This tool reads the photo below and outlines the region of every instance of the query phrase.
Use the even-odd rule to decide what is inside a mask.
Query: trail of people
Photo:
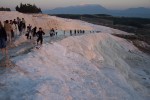
[[[8,48],[8,53],[10,54],[8,54],[10,58],[10,59],[19,55],[27,54],[28,53],[32,50],[35,49],[36,43],[36,39],[34,40],[27,40],[26,38],[25,42],[22,43],[16,46],[15,45],[14,43],[13,46],[13,47]],[[70,32],[68,31],[65,32],[65,36],[63,32],[64,31],[59,30],[61,31],[59,31],[57,36],[50,37],[49,34],[50,33],[46,30],[45,29],[46,33],[44,36],[44,43],[48,43],[53,44],[51,43],[59,41],[70,36]],[[90,31],[88,31],[84,34],[80,34],[72,35],[73,36],[78,36],[87,34],[91,34]],[[17,42],[17,39],[21,38],[19,36],[16,40]],[[1,61],[3,59],[1,58],[0,58]],[[25,37],[24,34],[23,37]],[[0,54],[1,56],[1,52]]]

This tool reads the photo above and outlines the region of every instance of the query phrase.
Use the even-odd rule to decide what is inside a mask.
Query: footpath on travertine
[[[16,56],[28,53],[33,49],[34,49],[34,48],[36,45],[36,39],[34,40],[27,40],[24,38],[26,38],[23,34],[22,38],[23,36],[22,40],[23,38],[24,40],[24,42],[20,44],[19,42],[17,46],[15,46],[15,43],[12,48],[8,48],[9,50],[9,54],[10,58],[16,57]],[[62,40],[63,39],[71,36],[70,34],[71,33],[66,32],[64,36],[64,33],[58,33],[58,35],[53,37],[50,37],[48,33],[45,35],[44,36],[44,43],[51,43]],[[77,36],[88,34],[90,34],[89,31],[88,33],[82,34],[78,34],[74,35],[74,33],[72,36]],[[92,34],[96,34],[97,33],[92,33]],[[20,38],[21,38],[21,37],[17,37]],[[16,41],[18,42],[17,39]],[[0,54],[1,56],[1,52]],[[0,59],[2,59],[1,57]]]

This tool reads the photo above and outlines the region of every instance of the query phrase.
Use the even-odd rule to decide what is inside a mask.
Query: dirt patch
[[[149,54],[150,54],[150,45],[143,41],[138,40],[134,40],[132,41],[134,45],[140,49],[140,50]]]
[[[133,45],[135,45],[137,48],[145,53],[150,54],[150,36],[142,35],[138,36],[140,35],[131,35],[117,34],[112,34],[115,36],[120,37],[126,39],[130,41],[132,41]]]

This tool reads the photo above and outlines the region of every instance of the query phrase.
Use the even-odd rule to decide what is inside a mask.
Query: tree
[[[19,11],[19,9],[18,4],[15,9],[17,10],[15,11]]]
[[[11,9],[10,8],[6,8],[2,7],[1,6],[0,11],[11,11]]]
[[[19,7],[17,4],[16,8],[16,12],[17,11],[24,13],[42,13],[41,9],[39,8],[34,4],[33,5],[29,4],[22,4],[21,2]]]

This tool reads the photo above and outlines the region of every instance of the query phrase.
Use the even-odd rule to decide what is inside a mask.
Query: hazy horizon
[[[52,1],[48,0],[0,0],[0,7],[7,7],[13,9],[11,10],[15,10],[15,7],[21,3],[26,3],[35,4],[43,10],[48,9],[52,9],[60,7],[64,7],[73,6],[79,5],[90,4],[98,4],[108,9],[117,10],[126,9],[130,8],[141,7],[150,8],[150,0],[143,0],[139,1],[135,0],[110,0],[112,1],[108,0],[74,0],[76,1],[65,0],[59,1],[61,0],[50,0]]]

